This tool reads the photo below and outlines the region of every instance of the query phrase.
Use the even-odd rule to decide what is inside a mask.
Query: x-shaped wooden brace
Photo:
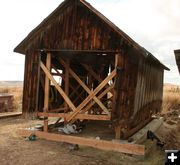
[[[93,92],[85,85],[85,84],[76,74],[76,72],[75,74],[71,68],[69,68],[69,71],[70,73],[76,80],[84,89],[89,95]],[[109,111],[107,109],[101,101],[95,96],[93,96],[94,101],[101,107],[103,111],[107,113],[109,115],[110,115]],[[58,58],[59,62],[64,66],[65,66],[65,62],[60,58]],[[102,89],[106,84],[101,88]],[[99,89],[98,93],[100,91]]]
[[[100,75],[96,74],[93,70],[92,71],[88,65],[81,63],[82,66],[88,71],[89,71],[89,72],[100,84],[103,80],[98,76]],[[107,88],[110,86],[108,84],[104,86]],[[112,94],[112,93],[111,92],[111,94]]]
[[[110,113],[107,109],[95,95],[113,78],[116,74],[116,69],[111,72],[111,74],[104,79],[100,85],[92,92],[89,89],[79,78],[71,69],[69,69],[70,73],[82,86],[89,94],[89,96],[76,108],[69,98],[62,89],[57,83],[56,81],[45,66],[41,61],[40,64],[40,65],[42,69],[50,80],[51,80],[61,95],[67,103],[69,106],[73,111],[67,118],[67,122],[68,122],[82,110],[88,103],[92,98],[95,100],[98,105],[100,105],[101,109],[103,106],[103,111],[105,111],[110,117]],[[63,60],[59,59],[63,65],[64,61]]]

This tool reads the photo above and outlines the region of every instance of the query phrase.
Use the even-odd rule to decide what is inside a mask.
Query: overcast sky
[[[160,61],[171,69],[169,72],[165,71],[165,83],[171,83],[180,85],[180,76],[175,62],[174,51],[176,49],[180,49],[180,0],[86,0],[109,19],[134,40],[157,57]],[[7,80],[23,80],[24,72],[24,55],[13,53],[13,50],[28,34],[32,30],[60,4],[63,0],[15,0],[5,0],[0,2],[0,21],[1,19],[0,34],[0,81]]]

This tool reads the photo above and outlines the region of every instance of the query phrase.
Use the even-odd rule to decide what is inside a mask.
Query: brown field
[[[165,84],[164,87],[163,102],[162,109],[163,107],[163,112],[166,112],[172,110],[180,109],[180,86],[176,86],[168,84]]]
[[[98,165],[102,164],[105,165],[129,165],[133,164],[138,165],[159,165],[164,164],[165,159],[164,154],[164,149],[180,149],[180,87],[169,84],[165,84],[164,87],[163,102],[162,109],[161,113],[155,116],[164,118],[164,123],[156,133],[159,138],[167,144],[162,148],[155,145],[156,141],[146,140],[144,145],[151,146],[151,151],[145,159],[137,159],[127,155],[115,152],[104,151],[83,146],[82,145],[78,151],[70,151],[70,147],[69,144],[49,141],[40,139],[38,139],[35,141],[31,141],[17,134],[18,128],[25,128],[36,125],[43,122],[36,120],[26,120],[21,117],[17,117],[4,119],[0,119],[0,156],[1,154],[0,164],[4,165],[17,164],[19,165],[24,164],[33,164],[62,165],[60,164],[67,165],[77,164]],[[0,88],[0,93],[9,93],[14,94],[14,101],[15,111],[21,111],[22,99],[22,86],[14,86],[8,87],[4,86]]]

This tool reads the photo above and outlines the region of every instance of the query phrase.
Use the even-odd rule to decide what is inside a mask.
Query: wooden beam
[[[97,88],[92,92],[90,90],[90,93],[88,97],[77,107],[76,111],[73,112],[69,118],[67,118],[68,123],[73,117],[77,115],[82,108],[84,108],[84,106],[86,106],[89,101],[105,86],[116,74],[116,70],[117,69],[113,70],[114,71],[110,73],[110,75],[105,78],[101,84],[99,84]],[[110,117],[110,113],[107,109],[107,112],[105,111]],[[94,101],[100,100],[98,99]]]
[[[93,54],[115,54],[119,52],[120,51],[105,50],[106,51],[102,50],[73,50],[75,49],[71,50],[67,49],[66,50],[58,49],[35,49],[38,51],[43,52],[41,51],[48,52],[60,52],[64,53],[77,54],[82,54],[86,53]]]
[[[77,100],[78,101],[81,97],[82,99],[82,96],[85,92],[83,89],[80,94],[79,92],[79,95],[74,99],[76,100],[73,100],[74,105],[75,104]]]
[[[115,127],[115,135],[116,133],[115,137],[116,139],[120,139],[121,137],[121,125],[120,127],[119,125]]]
[[[29,136],[32,134],[34,134],[40,138],[47,139],[45,140],[50,140],[54,141],[63,142],[75,144],[84,145],[100,149],[114,151],[130,154],[141,155],[145,155],[145,146],[143,145],[129,144],[113,142],[109,141],[92,139],[85,138],[73,136],[56,134],[49,133],[38,131],[26,130],[22,130],[22,129],[18,131],[18,134],[25,136]]]
[[[67,103],[72,110],[75,111],[76,111],[76,107],[74,105],[62,89],[58,84],[56,81],[45,66],[44,65],[41,61],[40,64],[40,65],[42,69],[50,80],[52,81],[58,91]]]
[[[61,119],[60,117],[56,122],[52,125],[51,126],[49,129],[49,131],[52,131],[54,127],[58,124]]]
[[[44,125],[43,130],[44,132],[48,132],[48,119],[45,119],[44,121]]]
[[[48,111],[49,105],[49,79],[47,75],[46,74],[45,81],[45,87],[44,102],[44,111]],[[47,53],[46,62],[46,67],[49,72],[51,68],[51,54],[49,53]]]
[[[54,73],[51,72],[51,75],[55,76],[59,76],[63,78],[65,77],[64,74]]]
[[[73,93],[72,91],[71,94],[69,96],[70,99],[72,97],[74,93],[78,94],[77,90],[78,92],[78,89],[81,87],[78,83],[78,85],[75,89],[73,86],[69,86],[73,89]]]
[[[110,120],[110,116],[106,115],[93,115],[83,114],[79,114],[75,116],[74,119],[78,119],[83,120],[85,119],[90,120],[108,120],[108,121]],[[36,115],[43,117],[53,117],[66,118],[70,117],[71,113],[48,113],[38,112],[38,114]]]
[[[66,61],[65,72],[65,92],[68,97],[69,94],[69,73],[70,61],[68,60]],[[65,111],[67,112],[68,110],[68,105],[65,101],[64,106],[66,109]]]
[[[38,65],[37,78],[37,82],[36,95],[36,113],[38,111],[39,99],[39,92],[40,78],[40,69],[41,71],[40,67],[41,55],[39,52],[38,57]]]

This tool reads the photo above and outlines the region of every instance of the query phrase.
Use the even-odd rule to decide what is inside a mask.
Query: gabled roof
[[[176,59],[176,63],[178,67],[179,72],[180,74],[180,49],[178,50],[174,50],[175,57]]]
[[[87,2],[84,0],[64,0],[53,12],[38,25],[35,29],[31,31],[27,37],[14,49],[14,52],[21,53],[21,54],[25,54],[26,50],[24,48],[27,44],[28,46],[28,41],[37,35],[41,29],[46,26],[58,15],[60,10],[62,10],[69,1],[78,1],[85,6],[90,10],[102,20],[107,24],[115,31],[125,39],[131,45],[145,57],[147,58],[147,57],[158,64],[164,68],[164,69],[169,70],[169,68],[168,68],[164,65],[155,57],[152,54],[142,47],[121,30],[114,24],[102,14],[98,11],[92,6]]]

